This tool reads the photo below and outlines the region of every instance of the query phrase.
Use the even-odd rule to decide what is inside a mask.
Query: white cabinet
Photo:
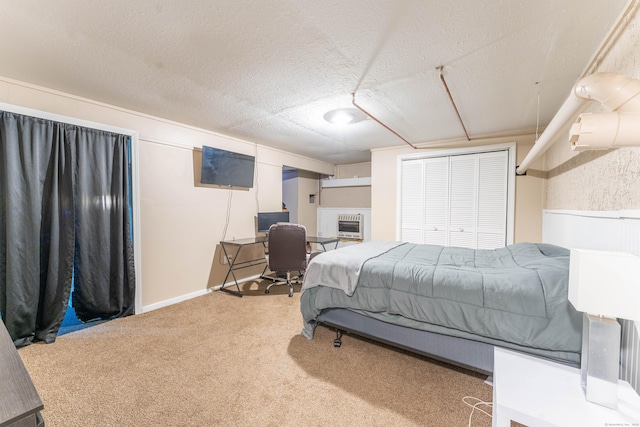
[[[490,249],[503,246],[510,243],[507,238],[509,182],[509,149],[495,151],[404,160],[401,162],[400,185],[400,240],[407,242]]]

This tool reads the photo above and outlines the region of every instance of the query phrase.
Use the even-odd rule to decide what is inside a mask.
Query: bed
[[[519,243],[494,250],[481,250],[395,242],[373,241],[341,248],[317,255],[305,271],[301,300],[304,336],[312,340],[316,326],[321,324],[357,334],[487,374],[493,372],[493,350],[496,345],[576,366],[580,363],[582,316],[567,300],[569,250],[550,244]]]

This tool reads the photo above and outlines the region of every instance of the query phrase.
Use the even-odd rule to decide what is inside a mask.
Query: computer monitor
[[[289,211],[281,212],[259,212],[257,216],[257,220],[258,232],[268,232],[270,226],[279,222],[289,222]]]

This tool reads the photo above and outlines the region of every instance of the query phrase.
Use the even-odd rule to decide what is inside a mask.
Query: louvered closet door
[[[402,161],[401,190],[401,241],[412,243],[422,243],[424,202],[424,189],[423,160]]]
[[[478,154],[450,156],[450,189],[449,232],[449,245],[454,246],[476,248],[476,220],[477,192]]]
[[[449,161],[448,157],[424,159],[424,179],[425,183],[424,206],[424,228],[423,243],[442,245],[448,245],[449,191]]]
[[[479,156],[478,187],[478,208],[477,231],[477,249],[492,249],[504,246],[506,242],[506,233],[507,213],[508,155],[507,150],[498,152],[484,153]]]
[[[509,150],[500,151],[454,155],[403,161],[401,176],[401,241],[415,243],[423,243],[484,249],[490,249],[505,246],[507,234],[508,171]]]

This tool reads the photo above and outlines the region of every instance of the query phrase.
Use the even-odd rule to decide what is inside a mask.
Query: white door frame
[[[139,190],[140,186],[139,171],[139,150],[138,135],[137,131],[84,120],[42,111],[13,105],[0,102],[0,110],[28,116],[80,126],[129,136],[131,139],[132,194],[134,254],[135,284],[135,303],[134,301],[135,314],[142,314],[142,293],[141,272],[140,268],[141,262],[141,233],[140,210],[140,197]]]
[[[514,244],[515,205],[515,182],[516,142],[512,143],[507,143],[479,146],[425,151],[415,154],[398,155],[396,171],[397,169],[396,207],[396,240],[400,240],[401,236],[401,184],[402,162],[406,160],[422,159],[433,157],[442,157],[456,155],[482,153],[506,150],[508,151],[508,166],[507,201],[507,217],[506,244]]]

